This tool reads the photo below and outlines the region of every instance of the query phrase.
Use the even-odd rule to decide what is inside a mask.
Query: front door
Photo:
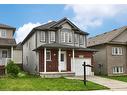
[[[63,51],[61,53],[61,63],[60,61],[61,67],[61,71],[66,71],[66,53],[67,52]]]

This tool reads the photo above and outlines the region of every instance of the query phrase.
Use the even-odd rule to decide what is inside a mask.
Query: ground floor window
[[[48,50],[46,52],[46,61],[51,61],[51,52],[52,51]]]
[[[7,50],[2,50],[2,58],[7,58]]]
[[[123,67],[121,66],[117,66],[113,67],[113,71],[114,75],[116,73],[123,73]]]

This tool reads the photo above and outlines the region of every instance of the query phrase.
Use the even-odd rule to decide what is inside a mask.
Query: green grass
[[[122,81],[127,82],[127,76],[101,76],[103,77],[112,79]]]
[[[91,82],[87,82],[87,86],[84,86],[83,81],[78,80],[74,80],[62,78],[42,78],[34,76],[25,76],[27,77],[14,78],[4,77],[0,78],[0,90],[3,91],[11,91],[9,90],[14,91],[78,91],[93,90],[98,90],[107,89],[109,88],[96,84]]]

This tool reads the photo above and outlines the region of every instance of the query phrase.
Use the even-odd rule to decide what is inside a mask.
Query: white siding
[[[22,64],[22,50],[14,50],[13,57],[14,62],[17,64]]]

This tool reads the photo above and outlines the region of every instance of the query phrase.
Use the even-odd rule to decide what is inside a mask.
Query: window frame
[[[74,36],[74,43],[76,43],[77,45],[78,41],[78,34],[75,33]]]
[[[4,49],[2,51],[2,58],[8,58],[8,50]],[[3,56],[3,51],[6,51],[6,57]]]
[[[46,61],[51,61],[51,54],[51,50],[47,50],[46,53]],[[47,58],[47,54],[49,51],[50,58],[48,60]]]
[[[40,42],[45,42],[46,40],[46,35],[45,31],[40,31]],[[45,37],[42,37],[43,36]]]
[[[112,47],[112,55],[115,56],[119,56],[123,55],[123,48],[121,47]]]
[[[84,44],[84,37],[85,36],[81,35],[79,37],[79,44],[82,45]],[[82,43],[81,40],[81,36],[82,38]]]
[[[72,43],[73,41],[72,36],[73,38],[73,35],[71,31],[67,33],[68,37],[66,38],[68,38],[67,42],[70,43]],[[71,42],[70,41],[71,38]]]
[[[124,73],[123,66],[116,66],[112,68],[112,70],[113,74],[117,74]]]
[[[61,42],[64,43],[67,41],[65,40],[66,38],[66,32],[62,31],[61,32]],[[62,39],[62,37],[63,37],[63,38]]]
[[[52,31],[50,32],[50,40],[51,42],[55,42],[56,41],[56,32],[55,31]],[[52,33],[55,33],[52,35]],[[54,36],[54,37],[53,36]],[[52,37],[53,37],[53,38]]]
[[[1,30],[1,37],[3,38],[7,38],[7,35],[6,30]],[[3,35],[4,33],[4,37]]]

